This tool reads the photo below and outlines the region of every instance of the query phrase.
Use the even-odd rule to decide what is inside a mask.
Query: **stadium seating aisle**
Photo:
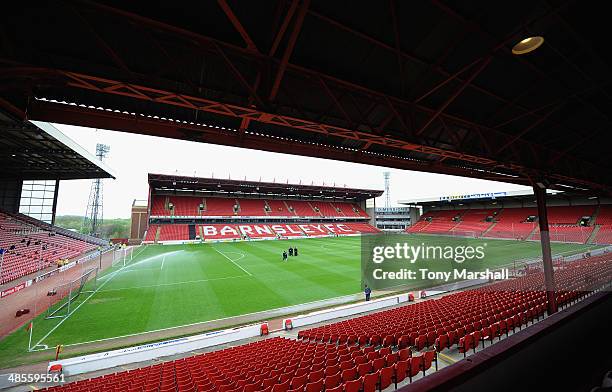
[[[262,216],[267,215],[265,210],[266,202],[260,199],[237,199],[239,206],[239,215],[246,216]]]
[[[333,207],[340,209],[342,215],[348,217],[360,217],[369,218],[368,214],[356,204],[345,202],[335,202],[331,203]]]
[[[267,215],[272,216],[295,216],[294,212],[289,211],[286,203],[282,200],[266,200],[266,202],[270,208]]]
[[[368,392],[390,388],[421,373],[425,375],[435,361],[437,366],[437,353],[452,348],[465,355],[476,350],[487,341],[491,343],[545,315],[545,294],[542,272],[533,272],[516,279],[499,282],[480,288],[387,310],[299,332],[297,340],[277,337],[200,355],[48,388],[45,390],[68,392],[120,390],[134,391],[216,391],[317,392],[321,391]],[[557,266],[556,278],[559,289],[556,294],[559,306],[567,306],[605,284],[609,284],[612,276],[612,253]]]
[[[168,202],[172,203],[173,207],[174,216],[195,216],[199,215],[199,207],[203,202],[202,198],[186,197],[177,196],[175,197],[170,197]]]
[[[5,250],[4,258],[0,278],[0,285],[48,267],[61,259],[70,259],[95,249],[100,245],[67,236],[55,231],[52,226],[43,224],[31,219],[18,217],[0,212],[0,248]]]
[[[157,231],[160,225],[152,224],[148,226],[144,240],[144,241],[148,242],[152,242],[156,240],[156,237]]]

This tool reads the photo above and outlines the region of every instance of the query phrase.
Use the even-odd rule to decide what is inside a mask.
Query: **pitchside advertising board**
[[[278,234],[282,236],[287,235],[302,235],[305,233],[309,235],[349,234],[358,234],[358,232],[343,224],[296,224],[286,225],[282,224],[262,225],[251,224],[247,225],[202,225],[203,236],[236,236],[241,234],[252,235],[265,235],[274,236]]]
[[[487,241],[462,240],[454,237],[452,242],[446,243],[437,236],[431,239],[417,238],[401,234],[379,234],[361,237],[361,254],[362,288],[366,285],[375,290],[402,289],[413,289],[428,288],[464,280],[501,280],[510,278],[510,271],[506,268],[493,267],[487,260]]]

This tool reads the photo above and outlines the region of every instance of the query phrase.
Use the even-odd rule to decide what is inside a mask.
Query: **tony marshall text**
[[[504,269],[493,271],[489,269],[482,271],[468,271],[465,269],[455,269],[452,271],[432,271],[423,268],[423,269],[414,270],[402,269],[398,271],[384,271],[381,269],[374,269],[372,272],[373,278],[377,280],[413,280],[417,279],[426,280],[441,280],[447,282],[451,280],[473,280],[477,279],[492,280],[504,280],[509,278],[509,269]]]

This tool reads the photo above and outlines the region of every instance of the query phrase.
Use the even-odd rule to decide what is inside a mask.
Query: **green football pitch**
[[[120,263],[99,275],[95,283],[90,281],[81,295],[72,303],[67,317],[46,320],[43,314],[34,320],[32,344],[37,350],[47,348],[50,355],[57,344],[73,346],[85,343],[164,329],[273,309],[357,293],[361,291],[360,236],[331,238],[182,245],[149,245],[135,249],[133,259],[126,264]],[[492,268],[507,264],[516,259],[536,257],[540,254],[539,242],[492,240],[488,239],[487,264]],[[0,341],[0,368],[23,361],[28,348],[28,333],[22,328]],[[428,244],[480,243],[484,240],[444,237],[422,236]],[[593,246],[572,244],[553,244],[553,254],[572,253],[587,249]],[[290,244],[299,247],[299,257],[289,257],[289,262],[282,262],[281,254]],[[420,240],[420,236],[409,236],[414,240]]]

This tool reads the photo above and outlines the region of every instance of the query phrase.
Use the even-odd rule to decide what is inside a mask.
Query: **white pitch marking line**
[[[126,290],[136,289],[153,288],[158,287],[178,285],[196,283],[215,281],[221,280],[241,278],[245,278],[244,274],[239,276],[232,276],[216,278],[195,280],[187,281],[175,282],[165,283],[154,285],[137,286],[131,287],[127,287],[113,288],[104,290],[100,290],[100,292],[106,292]]]
[[[215,251],[223,256],[228,260],[238,267],[243,271],[249,275],[249,276],[253,276],[251,273],[238,264],[232,259],[225,254],[220,251],[214,247],[212,247]]]
[[[166,255],[164,254],[161,265],[161,268],[159,269],[163,270],[164,263],[166,258]]]
[[[80,303],[68,314],[46,334],[32,347],[37,347],[58,328],[74,313],[103,287],[114,278],[117,274],[131,265],[129,264],[122,267],[118,270],[108,275],[109,277],[92,292],[84,301]],[[143,252],[142,251],[138,253],[138,255]]]

